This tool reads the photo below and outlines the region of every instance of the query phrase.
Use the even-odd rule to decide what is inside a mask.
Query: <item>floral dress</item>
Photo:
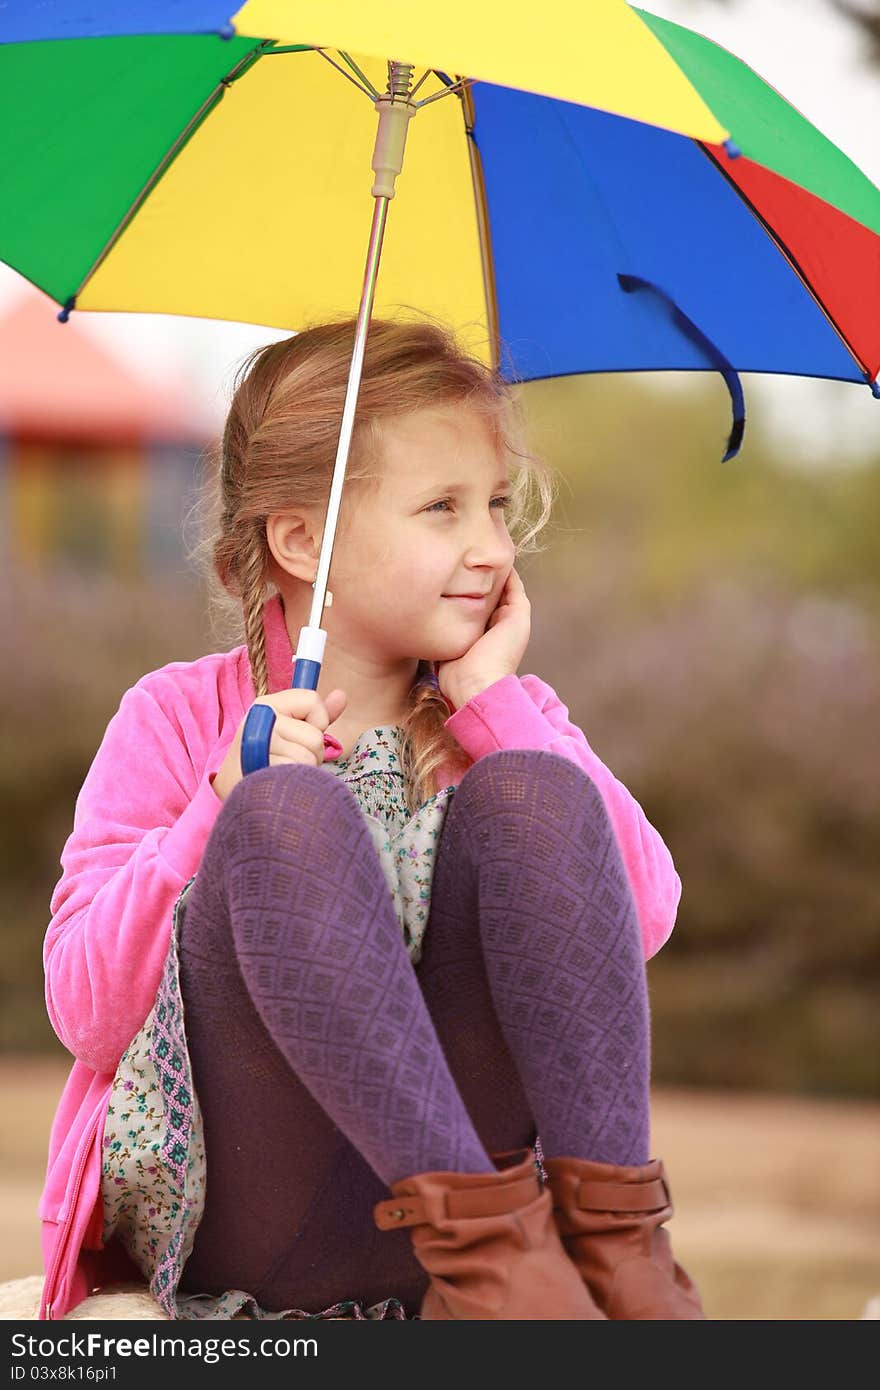
[[[177,1294],[177,1285],[205,1207],[206,1164],[203,1126],[187,1051],[178,963],[179,932],[194,875],[182,890],[174,906],[169,949],[153,1009],[123,1055],[114,1077],[104,1129],[101,1193],[104,1208],[103,1241],[120,1239],[166,1314],[175,1319],[405,1318],[403,1306],[392,1296],[365,1309],[357,1299],[346,1300],[319,1312],[296,1309],[265,1311],[246,1290],[234,1289],[220,1294]],[[360,805],[379,858],[411,959],[418,962],[428,917],[435,850],[455,786],[445,786],[409,816],[399,758],[401,726],[377,726],[362,733],[345,759],[324,762],[323,768],[347,782]]]

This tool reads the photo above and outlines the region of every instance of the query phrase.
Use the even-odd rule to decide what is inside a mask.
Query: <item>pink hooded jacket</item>
[[[61,856],[62,875],[53,892],[43,952],[47,1009],[53,1028],[74,1059],[50,1131],[46,1180],[38,1207],[45,1277],[38,1318],[59,1319],[97,1288],[117,1280],[142,1278],[116,1239],[102,1247],[101,1173],[103,1128],[114,1074],[122,1055],[153,1006],[170,938],[172,909],[184,885],[197,871],[204,848],[222,804],[211,783],[255,694],[245,645],[190,662],[174,662],[146,675],[125,693],[108,727],[77,798],[73,828]],[[647,959],[656,952],[672,932],[682,887],[668,849],[634,798],[596,756],[552,688],[535,675],[510,675],[494,683],[453,713],[445,724],[473,760],[503,748],[541,748],[560,754],[582,767],[600,790],[616,832],[637,909]],[[290,687],[293,654],[279,594],[264,607],[270,694]],[[340,755],[340,742],[325,733],[325,761]],[[440,768],[437,789],[458,780]]]

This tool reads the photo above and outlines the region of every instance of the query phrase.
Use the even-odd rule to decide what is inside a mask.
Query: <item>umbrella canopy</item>
[[[451,323],[473,351],[519,381],[592,371],[722,369],[739,407],[737,369],[873,382],[880,367],[880,193],[849,159],[739,59],[695,33],[616,0],[479,5],[453,0],[433,12],[394,0],[371,5],[353,0],[251,0],[234,14],[218,0],[117,0],[84,17],[69,5],[9,0],[0,13],[0,120],[2,127],[0,257],[68,309],[161,312],[241,320],[294,331],[325,316],[350,313],[361,290],[370,158],[377,124],[369,89],[385,91],[388,58],[424,65],[428,72],[413,99],[426,105],[410,123],[405,162],[384,241],[373,312],[395,317],[414,305]]]

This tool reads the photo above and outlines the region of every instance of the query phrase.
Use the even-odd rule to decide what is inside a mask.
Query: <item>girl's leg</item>
[[[441,838],[423,961],[423,988],[452,1069],[484,1144],[491,1150],[504,1130],[499,1111],[508,1093],[513,1100],[506,1142],[521,1143],[529,1100],[544,1150],[555,1221],[568,1256],[599,1309],[610,1319],[702,1319],[700,1295],[673,1255],[665,1223],[673,1213],[664,1166],[659,1158],[649,1162],[649,1017],[641,933],[615,834],[596,786],[574,763],[545,750],[505,750],[486,756],[470,768],[457,789]],[[475,957],[481,954],[486,965],[482,975]],[[459,998],[469,1001],[462,1021]]]
[[[416,969],[424,997],[459,1092],[487,1153],[494,1154],[536,1143],[535,1119],[520,1074],[499,1024],[488,981],[479,928],[479,906],[468,886],[471,875],[471,854],[461,833],[456,833],[455,824],[462,817],[456,812],[457,790],[449,809],[437,851],[432,887],[430,912],[421,956]]]
[[[434,872],[431,912],[419,974],[440,1041],[482,1141],[489,1151],[526,1142],[530,1110],[546,1156],[573,1155],[614,1164],[645,1164],[649,1145],[649,1013],[642,943],[634,904],[614,832],[598,789],[577,765],[546,750],[501,750],[475,762],[460,783],[447,813]],[[461,1000],[468,1002],[462,1027]]]
[[[387,1197],[390,1182],[423,1171],[495,1172],[460,1098],[428,1013],[363,816],[349,788],[320,768],[286,764],[252,773],[234,788],[218,817],[187,904],[179,944],[188,1046],[206,1133],[207,1206],[181,1280],[181,1290],[213,1292],[243,1287],[269,1310],[294,1305],[317,1311],[341,1298],[379,1299],[394,1294],[414,1313],[429,1281],[413,1256],[407,1232],[379,1232],[373,1223],[372,1204]]]

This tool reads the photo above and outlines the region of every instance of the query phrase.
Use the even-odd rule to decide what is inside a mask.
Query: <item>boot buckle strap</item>
[[[640,1212],[655,1211],[672,1204],[667,1182],[659,1177],[644,1183],[610,1183],[582,1180],[577,1187],[577,1206],[582,1209],[595,1211]]]
[[[377,1227],[384,1230],[410,1226],[426,1221],[424,1198],[414,1196],[409,1196],[380,1201],[374,1205],[374,1220]]]
[[[439,1220],[499,1215],[520,1208],[542,1193],[536,1172],[516,1181],[498,1186],[482,1186],[449,1190],[427,1196],[417,1195],[406,1195],[381,1201],[374,1206],[374,1220],[377,1227],[384,1230],[435,1222]]]
[[[515,1181],[489,1187],[463,1188],[446,1192],[446,1214],[451,1218],[494,1216],[517,1210],[542,1194],[536,1170]]]

